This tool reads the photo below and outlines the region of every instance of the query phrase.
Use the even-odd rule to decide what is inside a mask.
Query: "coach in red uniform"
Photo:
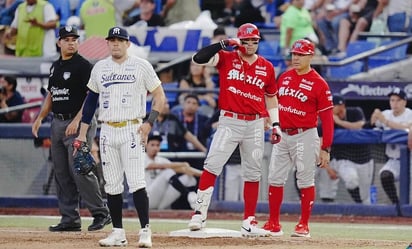
[[[269,116],[273,124],[273,142],[278,142],[280,138],[279,120],[277,106],[275,72],[272,64],[262,57],[256,54],[260,37],[259,31],[255,25],[248,23],[239,27],[237,35],[238,38],[224,40],[206,47],[197,52],[193,57],[194,63],[216,66],[219,72],[220,87],[219,106],[221,110],[218,127],[211,144],[209,152],[205,161],[203,174],[200,179],[195,211],[189,224],[190,230],[195,231],[205,227],[207,214],[216,178],[222,171],[223,167],[235,149],[239,145],[241,156],[242,174],[244,181],[244,218],[241,229],[242,236],[267,236],[268,232],[258,227],[255,218],[255,213],[261,176],[261,169],[264,147],[264,118]],[[234,51],[225,51],[226,46],[234,47]]]
[[[309,40],[301,39],[295,42],[291,50],[293,68],[281,75],[277,82],[278,92],[280,128],[282,132],[282,141],[273,146],[269,168],[269,208],[270,212],[269,221],[264,225],[263,229],[270,231],[272,236],[278,236],[283,234],[280,223],[280,208],[283,198],[284,185],[291,168],[296,168],[297,184],[300,190],[301,206],[301,217],[292,236],[297,237],[310,237],[308,223],[315,198],[314,177],[316,166],[327,167],[330,159],[330,147],[332,143],[334,129],[333,122],[333,106],[331,93],[327,82],[309,65],[314,54],[314,46]],[[323,138],[322,145],[316,128],[319,115],[322,125]]]

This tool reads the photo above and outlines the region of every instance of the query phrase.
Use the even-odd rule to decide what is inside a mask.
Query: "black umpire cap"
[[[340,95],[333,95],[333,105],[340,105],[345,104],[345,102],[344,98]]]
[[[399,88],[395,88],[388,94],[388,98],[389,97],[393,95],[395,95],[399,97],[404,100],[407,100],[407,96],[406,92],[402,90]]]
[[[129,36],[128,31],[120,27],[113,27],[108,31],[108,35],[105,39],[107,40],[113,38],[119,38],[125,40],[129,40]]]
[[[59,34],[59,40],[70,36],[78,38],[79,36],[77,28],[73,26],[66,26],[61,28],[60,27]]]

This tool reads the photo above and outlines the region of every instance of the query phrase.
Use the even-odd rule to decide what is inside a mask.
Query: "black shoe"
[[[50,232],[56,232],[73,231],[81,231],[81,225],[77,223],[58,223],[60,224],[50,226],[49,229]]]
[[[112,221],[110,215],[104,216],[100,216],[100,215],[95,217],[92,224],[88,227],[88,231],[94,231],[99,230],[104,228],[104,226],[110,224]]]

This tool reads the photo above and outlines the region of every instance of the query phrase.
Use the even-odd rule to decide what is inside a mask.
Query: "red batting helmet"
[[[238,28],[237,37],[240,39],[255,38],[260,39],[260,33],[258,29],[255,25],[250,23],[247,23],[242,25]]]
[[[310,41],[305,39],[300,39],[296,41],[295,41],[290,52],[304,55],[313,55],[315,52],[315,48],[314,44]]]

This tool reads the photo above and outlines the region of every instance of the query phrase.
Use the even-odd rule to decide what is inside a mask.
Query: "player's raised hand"
[[[272,144],[276,144],[280,142],[281,140],[281,131],[279,125],[274,125],[272,128],[272,132],[271,134],[270,141]]]
[[[231,38],[223,40],[225,46],[229,46],[235,48],[233,49],[238,49],[243,53],[247,52],[246,51],[246,48],[242,45],[240,39],[238,38]]]

